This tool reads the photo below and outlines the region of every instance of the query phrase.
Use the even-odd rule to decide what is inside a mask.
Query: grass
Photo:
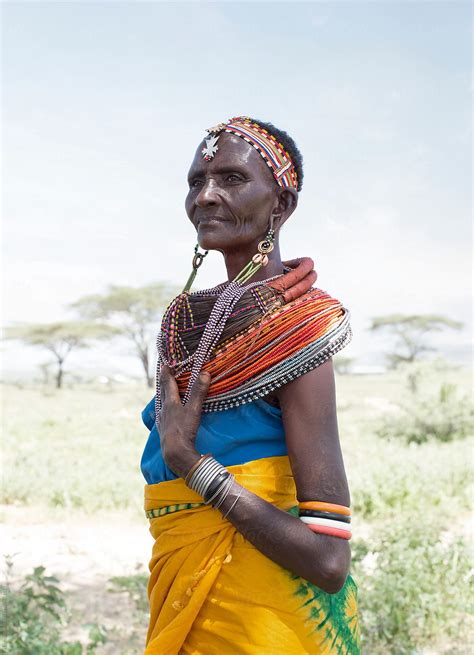
[[[135,387],[110,391],[92,387],[45,391],[40,388],[19,388],[4,386],[5,425],[5,472],[2,493],[2,504],[63,508],[68,511],[78,509],[88,513],[112,509],[142,513],[143,482],[140,471],[139,462],[148,433],[140,418],[141,410],[154,394],[150,389]]]
[[[348,375],[337,377],[339,429],[354,510],[353,567],[360,591],[366,654],[464,653],[468,637],[469,557],[466,547],[472,498],[472,437],[445,443],[408,444],[378,437],[376,427],[382,416],[396,416],[397,403],[403,402],[406,386],[402,372],[393,372],[383,375],[356,376]],[[101,518],[103,511],[118,510],[142,521],[143,482],[138,463],[148,434],[139,414],[154,392],[138,386],[110,390],[91,386],[57,391],[31,387],[4,386],[5,423],[3,504],[36,509],[42,516],[79,515]],[[443,383],[455,384],[463,394],[470,390],[471,370],[444,366],[427,379],[434,391]],[[115,579],[115,585],[136,598],[146,631],[146,613],[143,603],[144,580],[130,572],[130,581]]]
[[[380,418],[391,412],[405,393],[404,376],[396,371],[380,376],[342,376],[337,379],[339,428],[355,517],[360,518],[367,524],[387,523],[399,517],[401,512],[412,516],[439,517],[443,528],[452,530],[458,520],[462,519],[471,507],[473,487],[472,465],[473,437],[448,443],[432,441],[418,445],[379,438],[376,433]],[[468,369],[448,369],[436,380],[430,378],[429,383],[434,389],[445,381],[456,384],[464,393],[470,389],[471,373]],[[397,415],[393,412],[393,420],[397,421]]]

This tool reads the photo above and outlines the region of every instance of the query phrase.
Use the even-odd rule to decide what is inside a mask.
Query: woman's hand
[[[157,422],[160,438],[162,455],[167,466],[177,475],[184,478],[195,462],[199,459],[200,455],[196,449],[194,443],[200,423],[203,402],[206,398],[211,379],[210,373],[202,372],[192,387],[189,399],[186,405],[182,405],[176,381],[170,367],[165,365],[161,367],[160,380],[160,386],[162,405],[161,411]]]

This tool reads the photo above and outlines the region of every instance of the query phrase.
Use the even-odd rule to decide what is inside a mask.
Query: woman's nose
[[[202,187],[199,193],[196,197],[195,202],[197,206],[202,208],[204,207],[211,206],[217,203],[218,194],[217,193],[217,186],[213,180],[207,180]]]

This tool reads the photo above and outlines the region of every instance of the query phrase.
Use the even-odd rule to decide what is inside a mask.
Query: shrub
[[[426,647],[437,648],[432,652],[463,653],[452,646],[453,642],[466,645],[469,641],[469,626],[466,620],[469,610],[469,592],[472,579],[467,548],[463,541],[446,532],[441,533],[429,523],[421,524],[394,522],[390,529],[384,529],[370,545],[363,542],[354,547],[353,569],[359,588],[359,598],[362,621],[362,652],[372,655],[411,655],[424,652]]]
[[[3,607],[0,616],[0,629],[1,633],[0,652],[6,655],[81,655],[85,653],[93,655],[97,645],[107,642],[104,628],[95,624],[90,626],[89,636],[90,642],[84,647],[79,641],[67,642],[62,640],[61,629],[66,625],[67,609],[62,590],[58,586],[58,579],[53,576],[46,576],[44,566],[35,567],[32,574],[26,575],[19,588],[15,589],[11,582],[12,559],[6,556],[6,574],[5,583],[0,586]]]
[[[439,380],[442,374],[439,360],[414,366],[406,367],[405,390],[403,401],[398,403],[399,413],[387,415],[377,424],[375,431],[380,437],[392,439],[400,439],[408,443],[422,443],[432,440],[446,442],[463,438],[472,433],[473,429],[474,409],[468,396],[460,395],[457,385],[446,382],[436,383],[433,391],[433,380]]]

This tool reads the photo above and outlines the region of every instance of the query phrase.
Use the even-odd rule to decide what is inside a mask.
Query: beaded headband
[[[292,159],[281,143],[271,134],[257,123],[245,116],[239,116],[206,130],[210,136],[204,140],[206,144],[202,151],[203,158],[208,162],[214,157],[218,149],[217,143],[218,133],[223,131],[234,134],[242,138],[256,149],[270,168],[277,183],[282,187],[292,187],[297,188],[297,174]]]

